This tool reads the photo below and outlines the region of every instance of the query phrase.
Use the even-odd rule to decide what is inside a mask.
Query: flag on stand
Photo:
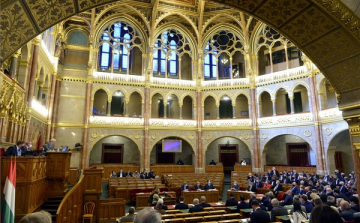
[[[5,182],[4,189],[2,196],[2,208],[1,206],[2,222],[5,223],[14,223],[15,211],[15,195],[16,175],[16,160],[11,159],[10,161],[10,165],[7,177]]]
[[[42,150],[42,139],[41,134],[40,132],[38,137],[37,144],[37,150]]]

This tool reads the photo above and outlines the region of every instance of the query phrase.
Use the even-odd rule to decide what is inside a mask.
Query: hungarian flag
[[[1,210],[2,218],[2,222],[5,223],[14,223],[15,209],[15,195],[16,175],[16,161],[14,158],[14,162],[11,158],[10,165],[10,166],[7,177],[5,182],[4,189],[2,196],[2,212]]]

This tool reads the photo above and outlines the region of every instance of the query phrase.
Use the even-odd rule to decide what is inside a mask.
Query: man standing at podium
[[[21,156],[22,152],[21,148],[24,144],[24,141],[17,141],[16,145],[10,146],[6,151],[4,155],[7,156]]]

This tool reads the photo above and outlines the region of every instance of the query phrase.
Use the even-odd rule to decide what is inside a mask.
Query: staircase
[[[64,197],[53,197],[55,198],[50,198],[42,204],[41,209],[42,210],[46,211],[50,213],[52,217],[52,222],[55,223],[56,221],[56,213],[61,202]]]

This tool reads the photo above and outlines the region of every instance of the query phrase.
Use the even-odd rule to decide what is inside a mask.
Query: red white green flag
[[[5,223],[14,223],[15,209],[15,195],[16,175],[16,161],[14,158],[14,162],[11,158],[10,165],[10,166],[7,177],[5,182],[4,189],[2,196],[2,208],[1,206],[2,212],[1,210],[2,218],[2,222]]]

